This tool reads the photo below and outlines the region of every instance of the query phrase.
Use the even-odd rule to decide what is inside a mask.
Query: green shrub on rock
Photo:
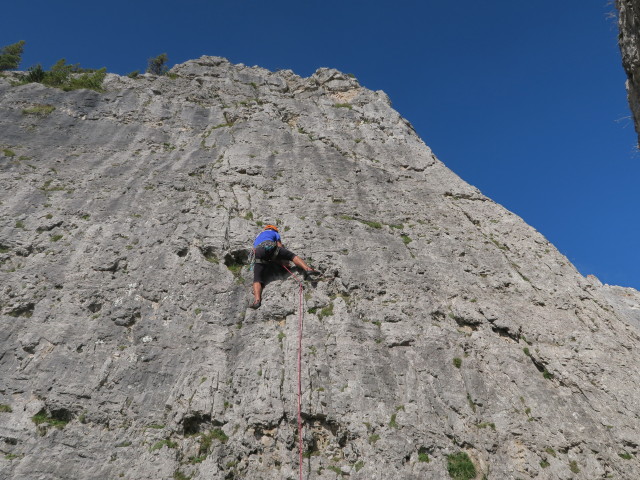
[[[77,64],[67,64],[64,58],[58,61],[52,66],[50,70],[44,70],[40,64],[30,67],[27,74],[23,79],[23,83],[40,83],[44,85],[68,91],[80,89],[89,89],[97,91],[102,91],[102,83],[106,75],[106,68],[102,68],[98,70],[83,69]]]
[[[71,77],[67,85],[62,88],[66,91],[81,89],[88,89],[100,92],[102,90],[102,84],[106,75],[106,68],[102,68],[91,73],[83,73],[83,75]]]

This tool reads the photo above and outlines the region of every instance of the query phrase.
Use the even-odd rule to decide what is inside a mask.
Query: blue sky
[[[0,46],[23,39],[27,41],[22,68],[41,62],[47,68],[62,56],[70,62],[123,74],[146,67],[147,58],[166,52],[172,65],[206,54],[226,57],[233,62],[275,69],[288,68],[305,77],[324,65],[355,74],[363,86],[388,93],[396,109],[413,124],[420,136],[446,165],[485,194],[525,219],[559,248],[583,274],[595,273],[604,283],[640,288],[640,251],[637,247],[640,228],[638,223],[640,156],[627,102],[612,4],[607,0],[540,0],[529,2],[508,0],[406,1],[355,0],[293,1],[114,0],[100,4],[75,1],[34,0],[3,5]]]

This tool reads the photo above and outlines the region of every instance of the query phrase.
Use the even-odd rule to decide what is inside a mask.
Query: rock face
[[[309,78],[234,64],[217,57],[204,57],[174,67],[169,76],[132,78],[108,75],[105,94],[86,90],[65,92],[35,84],[12,86],[10,78],[0,78],[0,289],[0,477],[15,479],[298,479],[296,374],[298,285],[283,269],[274,269],[259,311],[247,310],[252,273],[240,268],[262,223],[278,223],[286,245],[325,273],[319,280],[305,285],[302,369],[305,479],[444,479],[455,454],[466,452],[480,478],[638,478],[640,296],[636,290],[604,286],[593,277],[584,278],[543,236],[449,171],[392,108],[385,93],[369,91],[336,70],[321,69]]]
[[[628,99],[635,123],[635,127],[639,137],[639,146],[640,144],[640,0],[616,0],[616,5],[619,12],[619,44],[622,55],[623,65],[628,77],[627,86]]]

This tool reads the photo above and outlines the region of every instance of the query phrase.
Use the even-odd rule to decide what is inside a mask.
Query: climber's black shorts
[[[269,263],[255,263],[253,269],[254,267],[254,283],[258,282],[264,285],[264,279],[265,273],[271,265],[273,265],[272,261],[284,260],[287,261],[292,261],[295,256],[295,254],[285,248],[281,247],[276,257],[269,259]],[[264,259],[265,253],[263,247],[258,247],[255,251],[256,259]]]

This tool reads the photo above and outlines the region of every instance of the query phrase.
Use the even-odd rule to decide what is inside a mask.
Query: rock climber
[[[262,290],[264,286],[264,278],[266,267],[276,261],[291,261],[298,267],[302,269],[306,278],[320,273],[310,267],[298,256],[284,247],[277,227],[273,225],[266,225],[263,230],[256,238],[253,245],[254,265],[253,264],[254,273],[253,290],[254,300],[249,306],[253,309],[258,309],[261,305]]]

